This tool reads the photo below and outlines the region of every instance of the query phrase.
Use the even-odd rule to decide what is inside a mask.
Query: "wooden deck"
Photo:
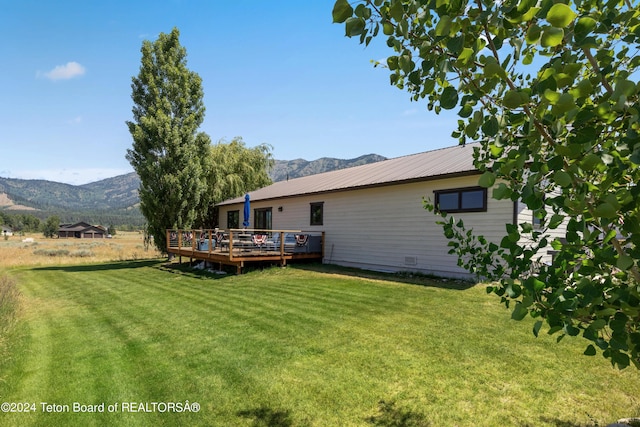
[[[167,230],[167,253],[180,257],[187,257],[191,260],[195,259],[215,264],[235,266],[238,274],[242,274],[242,268],[249,264],[269,262],[284,266],[290,261],[303,260],[315,260],[322,261],[324,254],[324,232],[296,230],[268,230],[246,229],[219,230],[207,229],[194,229],[186,230],[179,229],[175,230]]]

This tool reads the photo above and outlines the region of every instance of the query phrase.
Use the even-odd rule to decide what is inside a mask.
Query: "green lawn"
[[[555,336],[532,337],[530,321],[514,322],[493,295],[487,295],[483,286],[461,289],[407,284],[290,267],[251,272],[241,276],[207,276],[167,269],[157,262],[143,261],[83,266],[24,268],[11,270],[23,294],[23,320],[14,332],[13,358],[0,362],[0,402],[35,403],[35,413],[0,413],[0,426],[56,425],[357,426],[601,426],[620,418],[640,415],[640,374],[634,367],[623,371],[614,370],[604,358],[582,356],[585,341],[568,338],[555,345]],[[86,405],[105,404],[104,413],[73,413],[74,402]],[[198,403],[200,412],[166,412],[170,404]],[[71,412],[45,413],[42,401]]]

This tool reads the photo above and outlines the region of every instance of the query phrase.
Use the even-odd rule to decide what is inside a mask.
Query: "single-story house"
[[[2,236],[11,236],[13,235],[13,231],[10,227],[3,225],[1,227],[1,232]]]
[[[505,223],[535,223],[532,212],[523,204],[509,200],[496,200],[491,197],[491,190],[478,186],[480,172],[473,166],[473,151],[476,144],[467,144],[420,153],[369,164],[274,183],[266,187],[250,192],[250,229],[316,230],[325,232],[324,263],[328,263],[387,272],[409,271],[454,278],[473,278],[468,272],[457,265],[457,256],[448,254],[448,240],[444,237],[442,226],[435,223],[442,218],[424,209],[423,201],[426,197],[456,217],[464,220],[466,227],[498,244],[505,233]],[[220,228],[240,228],[245,196],[218,203]],[[545,261],[552,256],[545,250],[541,255]]]
[[[58,238],[105,238],[107,233],[106,229],[101,226],[94,226],[84,222],[79,222],[74,224],[63,224],[59,227],[58,234]]]

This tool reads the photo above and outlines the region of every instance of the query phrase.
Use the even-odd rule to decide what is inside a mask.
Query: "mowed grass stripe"
[[[253,322],[253,327],[249,329],[251,341],[264,341],[263,349],[269,347],[269,351],[273,353],[275,341],[268,344],[268,336],[279,335],[282,331],[278,331],[278,326],[283,325],[282,319],[278,319],[274,322],[269,320],[268,314],[272,307],[264,307],[264,299],[260,297],[259,304],[255,304],[256,300],[242,299],[247,300],[233,310],[229,310],[236,302],[236,296],[232,299],[227,298],[225,314],[237,314],[239,310],[246,311],[246,307],[251,307],[250,302],[254,303],[249,315],[245,315],[243,320],[249,320]],[[196,313],[203,303],[202,294],[193,299],[194,290],[180,285],[170,290],[174,295],[179,294],[183,297],[188,297],[191,310]],[[74,286],[79,289],[90,290],[96,292],[105,292],[95,284],[96,279],[92,277],[85,277],[86,284],[77,280],[68,280],[67,286]],[[122,323],[135,325],[140,323],[138,319],[127,316],[127,312],[121,312],[118,317]],[[136,277],[130,277],[127,284],[128,289],[134,289],[136,282]],[[92,293],[79,302],[86,305],[87,300],[94,300],[96,296]],[[135,308],[131,311],[138,313],[143,312],[136,305],[136,299],[132,299],[131,304]],[[345,310],[334,304],[329,311],[338,313]],[[226,365],[224,372],[231,373],[238,370],[231,366]],[[237,375],[231,375],[230,382],[237,385],[238,381]],[[120,302],[111,294],[106,300]],[[205,311],[210,311],[209,303],[205,303]],[[249,356],[245,349],[240,348],[241,352]],[[262,340],[258,340],[257,334],[262,335]],[[196,293],[202,293],[202,290],[196,290]],[[119,285],[112,281],[113,286]],[[261,320],[256,324],[256,319]],[[72,281],[75,285],[69,285]],[[142,318],[147,317],[146,313]]]
[[[25,387],[15,394],[19,396],[27,396],[38,402],[69,404],[76,402],[88,404],[129,400],[133,396],[145,396],[153,394],[145,391],[147,384],[154,385],[158,382],[139,381],[141,355],[134,351],[131,337],[122,334],[121,328],[117,327],[109,316],[102,315],[100,308],[100,298],[96,299],[97,304],[87,304],[83,295],[95,296],[99,286],[93,286],[88,294],[86,284],[66,275],[62,281],[58,279],[60,292],[55,292],[55,288],[48,286],[41,287],[50,302],[34,306],[32,328],[36,333],[33,340],[34,345],[38,350],[44,345],[49,351],[28,353],[42,356],[46,360],[35,360],[29,365],[36,374],[48,374],[51,379],[46,386]],[[98,416],[74,414],[79,418],[73,418],[77,423],[81,420],[101,425],[109,419],[119,422],[123,421],[123,416],[104,414]],[[40,419],[45,424],[57,420],[63,425],[68,425],[63,414],[41,414]],[[54,273],[46,272],[39,277],[42,283],[51,283],[56,281]],[[119,315],[126,316],[128,311],[119,311]],[[138,425],[138,421],[130,420],[132,425]],[[27,290],[33,287],[26,285]]]
[[[52,402],[84,401],[90,403],[95,393],[92,389],[92,378],[97,388],[112,390],[112,396],[97,401],[112,401],[136,399],[142,399],[156,395],[159,387],[172,388],[172,383],[164,379],[166,371],[159,368],[164,358],[156,358],[156,354],[145,356],[146,346],[137,339],[140,334],[136,329],[145,315],[136,307],[123,306],[101,287],[95,276],[89,282],[97,283],[87,284],[65,274],[59,288],[64,299],[60,304],[76,308],[74,315],[68,317],[66,312],[58,311],[58,319],[63,323],[62,327],[54,321],[46,321],[47,325],[55,340],[55,344],[50,371],[55,373],[64,386],[58,386],[42,400]],[[98,352],[97,360],[87,363],[83,358],[83,349]],[[77,327],[72,329],[68,324],[74,316],[77,317]],[[52,279],[46,273],[40,277],[44,283],[50,283]],[[112,311],[114,306],[126,309],[115,312],[105,312],[103,306]],[[92,375],[86,376],[82,370],[83,366],[90,369]],[[37,396],[34,392],[29,393],[23,392],[22,395]],[[153,325],[149,331],[161,331]],[[141,332],[149,332],[144,327]],[[80,291],[68,291],[73,288]],[[130,314],[137,311],[136,315]]]
[[[16,270],[29,307],[26,319],[30,333],[21,362],[7,376],[13,386],[0,386],[10,399],[19,400],[42,396],[40,388],[67,403],[69,398],[145,400],[189,399],[203,405],[199,414],[120,414],[81,418],[74,414],[11,416],[1,419],[12,425],[96,425],[263,425],[278,419],[281,425],[369,425],[385,415],[437,425],[588,425],[594,420],[604,423],[640,412],[640,376],[631,371],[615,372],[602,359],[581,357],[583,342],[566,340],[556,346],[554,337],[531,338],[531,322],[513,323],[505,310],[480,287],[460,291],[414,286],[292,269],[275,269],[221,278],[204,278],[190,273],[169,272],[156,263],[140,262],[93,266]],[[601,387],[607,390],[608,399],[602,399]],[[571,401],[570,409],[560,402]]]
[[[265,355],[259,354],[266,350],[270,353],[291,356],[287,351],[277,351],[278,340],[293,354],[316,354],[320,352],[317,348],[303,349],[298,348],[293,352],[289,349],[295,346],[290,340],[304,342],[299,333],[300,328],[278,315],[271,314],[278,303],[287,300],[280,294],[276,294],[270,299],[265,299],[264,292],[256,298],[244,297],[244,289],[230,289],[236,294],[229,298],[229,289],[223,289],[226,299],[215,305],[225,307],[225,317],[237,316],[238,312],[243,313],[242,322],[246,330],[244,337],[260,344],[261,351],[253,354],[241,345],[235,352],[235,362],[221,365],[222,371],[227,372],[229,386],[237,386],[242,383],[242,378],[249,378],[247,366],[238,366],[238,362],[249,362]],[[324,306],[325,322],[327,313],[335,314],[336,321],[344,321],[346,314],[355,315],[360,308],[363,313],[367,309],[358,306],[357,301],[348,301],[343,293],[333,291],[330,297],[313,295],[308,283],[304,283],[307,288],[298,290],[298,295],[308,295],[302,304],[291,305],[290,312],[294,319],[309,311],[309,306],[318,311]],[[189,287],[175,286],[175,282],[165,286],[174,295],[178,295],[188,299],[188,304],[193,313],[201,311],[210,312],[210,302],[202,302],[211,300],[212,289],[202,289],[198,286]],[[96,278],[86,276],[84,283],[77,280],[67,280],[67,288],[71,286],[80,289],[105,292],[95,284]],[[130,318],[126,312],[119,314],[120,321],[129,324],[138,324],[140,319]],[[132,276],[127,279],[126,289],[135,289],[139,278]],[[90,300],[97,300],[92,292],[79,302],[85,305]],[[339,329],[333,327],[326,336],[340,335]],[[142,313],[136,306],[137,299],[133,298],[130,304],[134,307],[133,312]],[[120,302],[116,296],[110,295],[107,300]],[[359,298],[358,294],[350,291],[349,298]],[[369,306],[380,299],[372,302],[369,297],[364,306]],[[256,383],[250,382],[248,388],[257,389]],[[118,281],[111,281],[111,286],[120,287]],[[293,329],[299,332],[287,340]],[[340,400],[339,396],[334,395],[331,400]],[[313,398],[319,391],[315,391],[309,397]],[[260,291],[271,288],[267,287],[261,286]],[[343,339],[334,346],[344,344]],[[129,291],[128,294],[135,294],[139,291]],[[317,328],[308,328],[317,333]],[[240,353],[245,357],[237,358]],[[286,338],[277,339],[278,335]],[[313,297],[310,304],[309,295]],[[322,306],[317,302],[322,300]],[[203,299],[208,295],[209,300]],[[281,325],[290,325],[285,328]]]

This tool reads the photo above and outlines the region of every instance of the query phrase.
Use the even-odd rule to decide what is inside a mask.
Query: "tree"
[[[272,184],[268,172],[273,165],[273,159],[270,145],[262,144],[249,149],[241,137],[235,137],[229,142],[222,140],[210,148],[210,164],[208,168],[207,180],[209,191],[207,195],[206,205],[208,209],[203,210],[204,215],[201,219],[202,226],[209,227],[217,224],[217,217],[214,203],[243,195],[247,192]]]
[[[166,228],[191,228],[202,208],[203,196],[206,190],[205,170],[209,153],[210,139],[204,132],[196,132],[204,118],[203,92],[200,77],[186,67],[186,49],[179,44],[179,30],[174,28],[170,34],[161,33],[155,42],[144,41],[141,49],[142,57],[139,75],[132,78],[133,121],[126,123],[133,138],[133,147],[127,151],[127,158],[141,179],[139,191],[140,199],[140,208],[148,223],[148,229],[158,249],[164,253],[166,249]]]
[[[60,227],[60,218],[54,215],[48,218],[45,223],[43,227],[43,233],[44,237],[48,238],[52,238],[58,236],[58,231]]]
[[[414,101],[426,99],[428,109],[436,111],[457,109],[460,124],[453,134],[464,144],[467,139],[479,141],[481,147],[475,151],[475,165],[482,173],[478,184],[491,189],[493,198],[524,202],[540,221],[541,229],[528,224],[506,226],[504,239],[493,243],[465,228],[464,223],[446,215],[440,221],[461,266],[494,283],[487,288],[512,309],[512,319],[521,320],[528,314],[537,319],[533,331],[537,337],[545,321],[550,334],[581,336],[590,341],[584,353],[593,356],[599,348],[612,364],[622,369],[632,363],[640,369],[640,186],[639,89],[638,78],[640,30],[640,7],[630,0],[509,0],[498,2],[487,0],[364,0],[354,8],[345,0],[336,0],[333,11],[334,22],[345,24],[346,34],[367,45],[382,31],[394,53],[386,61],[391,84],[409,92]],[[558,252],[551,265],[541,265],[533,275],[529,271],[549,244]],[[563,238],[549,238],[548,230],[565,230]],[[438,208],[428,201],[427,209]],[[525,235],[532,243],[523,244]]]

